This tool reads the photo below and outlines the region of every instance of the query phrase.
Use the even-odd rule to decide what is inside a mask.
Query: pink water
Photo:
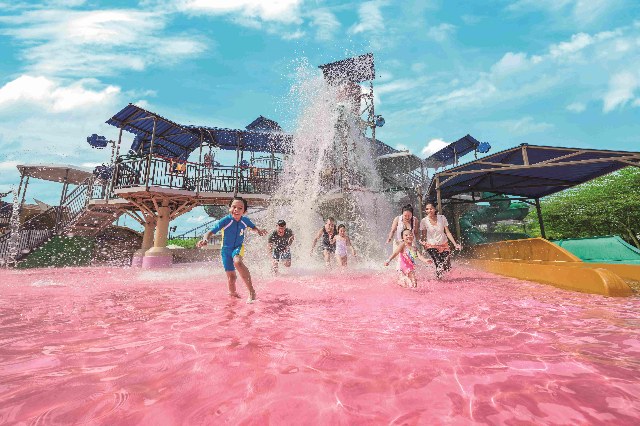
[[[258,302],[252,305],[227,298],[223,273],[213,265],[199,265],[158,272],[124,269],[88,268],[0,272],[0,424],[186,424],[638,424],[640,413],[640,297],[611,298],[568,292],[545,286],[490,275],[460,267],[444,282],[423,280],[418,292],[396,287],[392,271],[323,274],[298,272],[276,279],[257,275]]]

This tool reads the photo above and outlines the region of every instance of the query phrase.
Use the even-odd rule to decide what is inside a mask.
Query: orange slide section
[[[619,265],[597,264],[586,263],[566,250],[542,238],[531,238],[533,239],[511,240],[474,246],[470,262],[471,266],[490,272],[520,279],[548,284],[568,290],[611,296],[629,296],[633,293],[628,282],[640,281],[640,265],[627,265],[618,272],[623,271],[622,277],[615,272]]]

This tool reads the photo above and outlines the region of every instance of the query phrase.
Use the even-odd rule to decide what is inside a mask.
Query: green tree
[[[640,249],[638,238],[640,234],[640,167],[628,167],[614,173],[601,177],[541,200],[541,205],[546,234],[548,239],[577,238],[617,234]],[[530,233],[540,235],[534,208],[526,220],[531,226]]]

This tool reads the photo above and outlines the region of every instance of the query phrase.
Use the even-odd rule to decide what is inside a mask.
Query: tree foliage
[[[638,237],[640,233],[640,167],[628,167],[617,172],[601,177],[541,200],[541,206],[547,239],[577,238],[608,235],[618,235],[629,242],[640,248]],[[532,209],[527,221],[531,224],[530,234],[539,234],[535,209]]]

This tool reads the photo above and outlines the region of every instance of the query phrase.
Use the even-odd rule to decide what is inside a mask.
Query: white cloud
[[[634,98],[634,92],[640,85],[638,75],[628,71],[624,71],[613,75],[609,81],[609,85],[608,90],[603,99],[604,103],[603,107],[603,111],[607,113],[619,107],[623,106],[628,102]]]
[[[140,71],[153,64],[169,64],[195,56],[205,51],[209,43],[194,36],[169,36],[162,33],[166,25],[166,17],[159,13],[130,10],[109,10],[87,11],[65,10],[34,10],[8,17],[0,17],[0,23],[4,24],[1,34],[10,36],[24,44],[22,56],[26,63],[27,72],[38,75],[93,76],[111,75],[120,70],[131,70]]]
[[[575,113],[579,113],[585,111],[586,107],[585,103],[575,102],[570,104],[566,107],[567,110]]]
[[[309,13],[312,20],[310,26],[316,28],[316,39],[321,41],[332,40],[339,29],[341,25],[333,13],[326,9],[317,9]]]
[[[506,75],[526,69],[529,65],[529,61],[525,53],[517,53],[507,52],[491,69],[492,73],[499,75]]]
[[[299,10],[303,0],[217,0],[213,1],[209,0],[182,0],[177,2],[177,7],[179,11],[197,14],[211,14],[215,15],[232,14],[237,14],[246,19],[251,20],[257,20],[284,23],[301,23]]]
[[[17,161],[2,161],[4,162],[0,162],[0,171],[4,172],[9,171],[13,171],[15,170],[17,165],[21,163]]]
[[[435,138],[437,139],[432,139],[422,148],[421,152],[422,158],[427,157],[433,154],[441,149],[445,147],[450,144],[439,138]]]
[[[575,34],[565,41],[552,44],[540,54],[531,54],[524,52],[508,52],[487,71],[470,72],[465,68],[465,74],[456,79],[456,75],[448,75],[449,83],[436,86],[430,81],[428,86],[425,82],[414,90],[422,96],[414,96],[413,100],[423,105],[415,111],[405,111],[404,114],[417,114],[431,121],[451,111],[468,113],[474,110],[480,115],[494,106],[529,102],[533,99],[543,99],[561,92],[567,96],[583,99],[583,103],[602,98],[605,113],[634,103],[640,78],[636,71],[630,74],[621,70],[640,70],[640,27],[633,25],[593,34],[581,33]],[[573,105],[568,111],[577,112],[582,106]]]
[[[456,26],[447,23],[443,23],[437,26],[432,27],[428,30],[427,35],[430,38],[438,42],[442,42],[446,40],[455,32]]]
[[[564,21],[568,20],[579,25],[586,25],[597,21],[625,3],[620,0],[519,0],[508,5],[506,9],[512,12],[521,13],[538,12],[542,12]]]
[[[27,104],[36,106],[48,112],[58,113],[80,108],[90,107],[97,104],[112,103],[120,93],[120,88],[109,85],[97,90],[90,88],[97,83],[92,80],[82,80],[66,85],[42,76],[35,77],[27,75],[23,75],[6,84],[0,88],[0,110],[16,107],[16,105]]]
[[[361,4],[358,10],[359,22],[350,28],[349,33],[356,34],[367,32],[372,32],[383,31],[385,27],[384,20],[380,9],[386,3],[378,1],[372,1]]]

